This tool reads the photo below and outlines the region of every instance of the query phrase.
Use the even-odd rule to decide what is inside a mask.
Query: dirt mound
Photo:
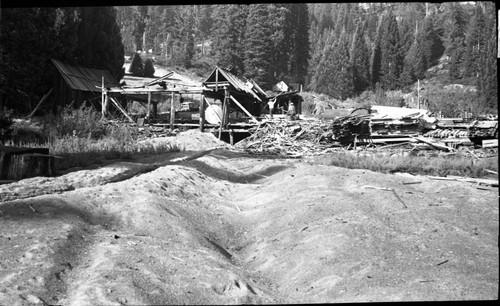
[[[176,135],[178,136],[166,137],[150,138],[140,142],[147,144],[159,145],[164,144],[170,144],[176,146],[182,150],[196,151],[199,150],[206,150],[216,148],[229,148],[230,145],[218,139],[214,134],[207,132],[201,132],[196,129],[192,129],[180,133]]]
[[[133,164],[119,163],[96,169],[70,173],[58,178],[75,187],[71,190],[0,203],[0,302],[11,305],[46,304],[78,305],[151,304],[215,304],[467,300],[498,299],[498,190],[455,181],[435,181],[420,176],[380,174],[368,171],[306,164],[298,160],[255,158],[221,149],[192,152],[182,152],[145,159]],[[194,139],[192,145],[208,136],[191,132]],[[39,181],[24,180],[26,184],[43,184]]]

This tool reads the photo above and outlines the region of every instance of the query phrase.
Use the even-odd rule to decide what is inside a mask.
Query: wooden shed
[[[56,109],[65,105],[70,105],[78,106],[84,103],[92,105],[97,109],[101,108],[100,100],[102,93],[101,87],[104,79],[104,86],[108,88],[113,87],[119,87],[119,84],[109,72],[105,70],[94,69],[71,65],[55,59],[51,59],[57,70],[59,72],[58,77],[55,78],[53,87],[54,91],[51,97],[53,104],[53,108]]]

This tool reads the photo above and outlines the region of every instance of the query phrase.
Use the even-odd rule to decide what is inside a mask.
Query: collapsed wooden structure
[[[118,96],[137,101],[146,107],[147,113],[145,118],[148,123],[160,126],[169,126],[172,130],[176,127],[198,128],[202,131],[208,128],[218,132],[219,139],[224,134],[229,135],[229,142],[234,143],[234,133],[248,133],[248,129],[257,125],[262,119],[268,106],[267,102],[272,99],[282,105],[282,113],[286,112],[284,108],[288,109],[290,103],[294,103],[294,107],[300,114],[301,102],[297,97],[297,91],[281,92],[276,95],[269,95],[253,80],[238,76],[220,67],[216,67],[202,83],[195,82],[171,72],[160,78],[156,79],[141,86],[122,86],[108,88],[104,80],[100,87],[102,94],[102,111],[105,116],[110,103],[114,105],[132,124],[136,121],[128,114],[119,102]],[[170,99],[170,111],[166,114],[166,118],[161,118],[157,112],[158,106],[162,99],[157,97],[168,95]],[[191,103],[183,103],[182,95],[195,95],[200,99]],[[174,103],[179,97],[180,110],[176,109]],[[170,123],[165,123],[165,119]]]

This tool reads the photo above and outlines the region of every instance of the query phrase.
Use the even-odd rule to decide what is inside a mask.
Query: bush
[[[147,58],[144,64],[144,68],[143,75],[146,77],[154,77],[155,70],[152,59],[148,58]]]
[[[105,123],[101,119],[101,114],[90,107],[83,105],[76,109],[66,106],[55,120],[55,137],[74,136],[84,138],[98,139],[104,135],[106,131]]]
[[[142,61],[142,59],[139,53],[135,53],[130,66],[129,71],[132,75],[137,76],[143,76],[144,74],[144,65]]]

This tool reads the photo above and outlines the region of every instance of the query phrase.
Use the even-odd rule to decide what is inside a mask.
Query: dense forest
[[[156,64],[187,68],[205,77],[215,64],[253,79],[265,89],[278,81],[303,84],[307,90],[328,95],[339,100],[355,97],[367,91],[409,90],[416,81],[427,78],[429,69],[444,59],[447,64],[447,77],[449,82],[475,86],[478,98],[485,107],[497,108],[497,62],[496,11],[494,2],[410,3],[269,3],[242,5],[119,6],[113,7],[2,9],[2,30],[0,40],[0,92],[6,105],[15,107],[28,96],[32,97],[26,108],[44,94],[50,86],[47,74],[50,56],[82,66],[109,69],[119,80],[123,75],[123,55],[133,56],[139,49],[143,57],[154,58]]]

